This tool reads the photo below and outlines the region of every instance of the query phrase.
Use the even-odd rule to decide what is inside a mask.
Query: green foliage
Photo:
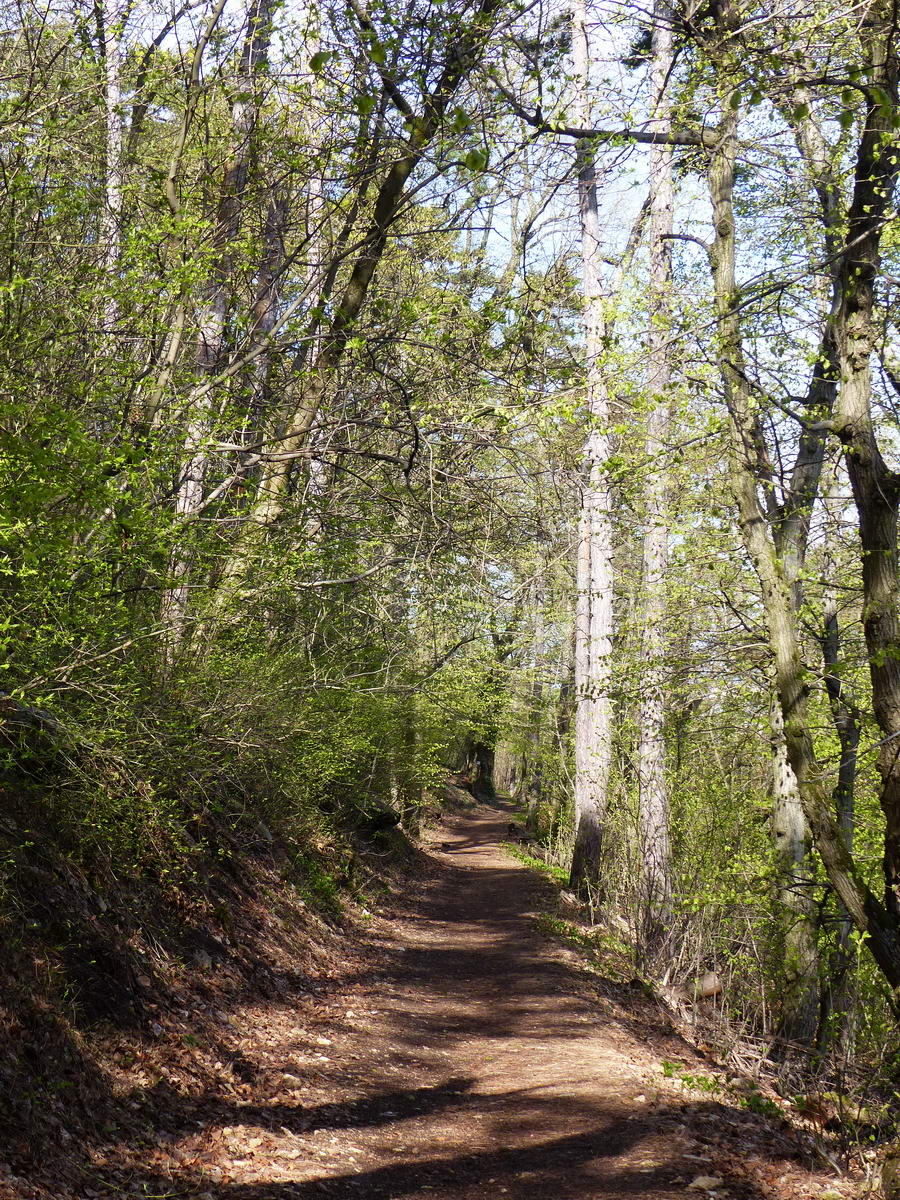
[[[719,1077],[685,1071],[681,1064],[665,1060],[662,1065],[664,1078],[677,1079],[685,1090],[708,1096],[725,1096],[736,1099],[739,1107],[751,1112],[774,1119],[782,1119],[784,1114],[778,1104],[765,1095],[754,1085],[748,1089],[743,1083],[725,1083]]]
[[[504,848],[511,856],[517,859],[527,866],[544,874],[556,883],[565,884],[568,880],[568,872],[560,867],[548,862],[544,859],[529,853],[520,846],[513,843],[505,843]]]
[[[365,26],[341,6],[320,13],[316,33],[296,13],[274,6],[276,55],[228,8],[203,50],[196,85],[188,70],[204,12],[189,11],[153,46],[145,5],[123,15],[121,104],[111,104],[98,30],[66,4],[7,43],[10,87],[0,102],[9,131],[0,181],[0,685],[17,703],[60,723],[60,745],[7,738],[0,763],[14,814],[0,829],[0,882],[6,914],[15,914],[27,863],[45,838],[91,877],[136,881],[179,901],[203,888],[211,862],[226,870],[239,844],[277,835],[289,849],[292,876],[307,902],[334,913],[353,874],[349,847],[370,845],[379,819],[395,815],[412,832],[427,798],[478,749],[496,754],[496,784],[526,808],[545,857],[509,852],[561,884],[571,862],[576,692],[573,658],[574,559],[588,435],[610,439],[602,473],[613,499],[616,630],[610,700],[615,729],[602,887],[592,909],[615,933],[587,935],[562,922],[555,931],[622,962],[647,954],[638,800],[646,593],[640,547],[653,517],[646,479],[663,465],[669,527],[664,682],[673,889],[664,948],[681,980],[713,968],[726,980],[721,1006],[735,1026],[770,1034],[784,1017],[791,972],[786,895],[771,837],[770,660],[759,582],[741,547],[727,475],[729,416],[716,366],[718,318],[702,246],[676,237],[670,310],[653,311],[645,229],[617,282],[618,244],[601,247],[606,332],[596,368],[614,405],[605,427],[588,414],[571,151],[520,123],[506,92],[558,127],[570,106],[569,15],[500,5],[495,28],[470,28],[471,5],[374,5]],[[872,84],[859,29],[837,8],[783,22],[749,19],[731,39],[742,59],[735,79],[714,58],[715,6],[676,26],[679,54],[666,84],[674,123],[695,131],[731,107],[742,120],[734,202],[739,236],[739,305],[761,466],[773,463],[769,511],[783,502],[811,368],[821,357],[816,324],[829,307],[822,280],[845,228],[858,135],[867,114],[894,126],[891,96]],[[883,829],[857,568],[843,510],[827,519],[817,506],[803,574],[802,637],[815,751],[830,779],[842,754],[825,689],[820,647],[828,586],[840,596],[841,678],[861,728],[854,853],[861,877],[879,890]],[[625,8],[615,16],[630,79],[591,80],[597,127],[635,128],[650,118],[645,79],[653,41],[645,13]],[[872,1061],[896,1039],[889,1007],[864,945],[853,944],[853,1047]],[[820,980],[840,957],[842,915],[817,862],[802,883],[816,916]],[[663,325],[669,338],[671,430],[655,461],[647,442],[659,398],[647,381],[648,334]],[[697,189],[710,163],[707,147],[676,148],[676,199],[703,243],[715,236]],[[612,140],[617,216],[627,226],[646,168],[625,166],[623,134]],[[889,223],[882,237],[884,326],[875,341],[890,349],[900,236]],[[819,135],[836,206],[829,231],[814,214],[824,188],[802,157],[802,131]],[[891,369],[875,379],[877,433],[891,421]],[[592,150],[606,181],[606,141]],[[468,73],[445,95],[448,68]]]

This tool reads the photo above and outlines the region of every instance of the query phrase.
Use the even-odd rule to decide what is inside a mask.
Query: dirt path
[[[651,1000],[629,1010],[602,996],[573,953],[539,934],[532,916],[547,900],[547,885],[500,849],[509,815],[501,806],[451,818],[437,834],[428,876],[389,913],[373,917],[364,955],[317,1000],[246,1006],[233,1015],[242,1095],[170,1098],[169,1115],[152,1135],[156,1148],[133,1178],[131,1194],[221,1200],[303,1200],[314,1197],[425,1200],[600,1200],[607,1197],[668,1198],[709,1195],[748,1199],[776,1194],[749,1184],[739,1162],[731,1172],[709,1146],[732,1126],[744,1157],[773,1155],[764,1121],[722,1103],[695,1100],[662,1078],[661,1058],[691,1059],[691,1050],[661,1023]],[[719,1177],[704,1191],[697,1176]]]

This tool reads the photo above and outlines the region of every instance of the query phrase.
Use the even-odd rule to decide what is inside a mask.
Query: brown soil
[[[14,1171],[0,1176],[0,1196],[52,1198],[123,1196],[212,1200],[303,1200],[314,1197],[425,1200],[595,1200],[614,1197],[665,1200],[674,1197],[812,1197],[847,1184],[806,1169],[796,1138],[776,1121],[741,1110],[736,1100],[699,1099],[663,1075],[663,1059],[706,1070],[698,1052],[676,1034],[659,1003],[634,988],[604,984],[575,951],[539,932],[533,916],[554,902],[553,889],[501,849],[510,812],[502,805],[447,817],[412,881],[356,934],[335,935],[326,953],[331,966],[313,983],[307,970],[293,993],[274,998],[249,995],[232,1005],[215,1048],[199,1015],[193,1025],[203,1046],[185,1048],[184,1027],[176,1039],[183,1069],[158,1068],[152,1089],[121,1088],[122,1126],[88,1152],[72,1149],[79,1167],[68,1182],[30,1187]]]

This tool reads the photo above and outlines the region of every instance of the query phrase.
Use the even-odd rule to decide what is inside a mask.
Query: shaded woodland
[[[897,520],[900,503],[900,245],[895,201],[900,152],[897,12],[885,0],[671,3],[434,0],[322,3],[18,0],[4,4],[0,56],[0,754],[0,937],[8,978],[0,1069],[23,1129],[55,1083],[20,1050],[25,1034],[80,1079],[96,1073],[79,1031],[155,1021],[153,956],[202,965],[223,944],[245,947],[235,975],[279,992],[278,967],[252,957],[246,898],[263,869],[277,915],[286,888],[319,922],[366,898],[448,799],[511,797],[520,809],[528,854],[566,884],[594,928],[673,1006],[691,1007],[705,986],[717,1054],[769,1064],[788,1093],[826,1093],[841,1112],[866,1106],[855,1144],[892,1135],[900,1061],[900,593]]]

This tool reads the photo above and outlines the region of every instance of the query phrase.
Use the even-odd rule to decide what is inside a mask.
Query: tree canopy
[[[411,835],[449,775],[482,798],[513,794],[544,851],[601,919],[625,924],[639,967],[672,985],[715,969],[733,1025],[789,1046],[879,1059],[900,1002],[900,599],[897,547],[900,245],[894,204],[900,152],[896,12],[882,0],[855,6],[738,0],[642,5],[514,0],[134,3],[13,2],[3,7],[0,169],[0,484],[4,779],[18,823],[4,834],[4,900],[12,923],[28,832],[36,824],[85,870],[152,879],[167,895],[188,895],[219,825],[276,827],[308,869],[337,875],[351,832],[394,819]]]

